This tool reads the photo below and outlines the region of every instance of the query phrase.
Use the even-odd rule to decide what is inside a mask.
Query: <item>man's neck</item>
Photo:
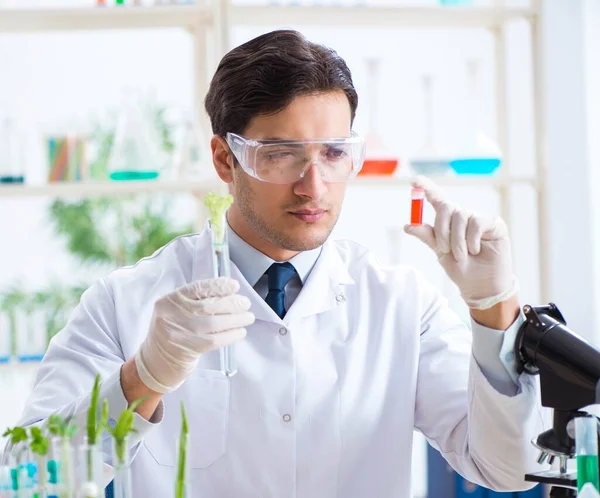
[[[234,212],[228,212],[227,216],[227,220],[232,230],[242,239],[248,244],[265,255],[277,262],[287,261],[291,259],[299,253],[298,251],[290,251],[274,246],[262,238],[249,226],[239,220],[237,214]]]

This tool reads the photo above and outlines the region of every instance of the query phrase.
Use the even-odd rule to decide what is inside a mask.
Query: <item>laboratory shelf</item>
[[[445,175],[443,176],[432,176],[430,177],[433,182],[441,186],[454,187],[493,187],[498,188],[518,184],[523,184],[538,187],[535,178],[525,177],[496,176],[476,175],[466,175],[462,176],[456,175]],[[390,187],[406,186],[411,184],[413,177],[365,176],[359,176],[349,183],[359,186]]]
[[[128,6],[94,7],[43,9],[0,9],[0,33],[14,33],[58,31],[158,28],[184,28],[193,31],[197,26],[210,25],[212,18],[212,11],[204,4],[188,5],[141,7]]]
[[[86,198],[119,196],[132,194],[165,193],[187,192],[196,195],[203,195],[210,191],[219,191],[223,188],[224,183],[212,180],[203,182],[183,181],[138,181],[116,182],[109,181],[84,183],[76,182],[60,182],[48,184],[26,184],[16,185],[12,184],[0,185],[0,199],[11,197],[51,197],[55,198],[72,197]]]
[[[509,21],[519,19],[531,20],[535,18],[535,10],[528,8],[506,7],[438,7],[380,6],[329,6],[325,5],[271,6],[234,5],[229,8],[233,24],[261,26],[283,26],[296,25],[358,27],[468,27],[491,28],[500,26]]]
[[[231,22],[235,24],[271,27],[308,24],[316,25],[352,27],[468,27],[491,28],[499,26],[510,20],[523,19],[532,20],[535,16],[535,9],[511,7],[448,7],[362,6],[300,5],[296,6],[260,5],[232,5],[228,6]],[[192,31],[199,27],[214,25],[214,0],[193,5],[155,6],[92,7],[43,9],[0,9],[0,33],[24,33],[28,32],[160,28],[183,28]]]
[[[86,198],[119,196],[132,194],[165,193],[172,193],[181,192],[201,196],[210,191],[219,191],[224,190],[224,184],[220,180],[196,181],[177,181],[153,180],[151,181],[134,181],[120,182],[108,181],[83,183],[77,182],[61,182],[46,184],[10,184],[0,185],[0,198],[29,197],[51,197],[55,198],[72,197]],[[517,184],[523,184],[537,187],[535,179],[523,177],[521,178],[497,176],[462,176],[450,175],[446,176],[432,177],[433,181],[440,186],[453,187],[490,187],[499,188]],[[362,176],[351,180],[348,184],[349,188],[356,187],[393,188],[409,186],[412,180],[410,177]]]

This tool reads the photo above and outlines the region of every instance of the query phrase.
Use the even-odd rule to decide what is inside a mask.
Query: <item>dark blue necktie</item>
[[[293,265],[287,262],[283,263],[273,263],[269,268],[266,273],[268,277],[268,284],[269,290],[265,300],[270,307],[275,311],[280,318],[284,317],[286,312],[284,300],[285,300],[285,296],[284,291],[285,287],[291,278],[297,273]]]

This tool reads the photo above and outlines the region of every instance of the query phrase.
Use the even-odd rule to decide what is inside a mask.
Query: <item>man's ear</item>
[[[211,140],[211,149],[213,161],[213,165],[220,179],[229,184],[233,182],[233,176],[234,158],[225,140],[220,135],[214,135]]]

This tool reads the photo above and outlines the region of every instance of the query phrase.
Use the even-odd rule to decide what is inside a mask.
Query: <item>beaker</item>
[[[155,130],[153,122],[148,114],[143,111],[137,99],[133,93],[129,91],[124,95],[124,100],[117,124],[114,139],[109,158],[109,170],[111,179],[120,181],[133,180],[150,180],[155,179],[159,176],[162,154],[158,136]]]
[[[378,131],[379,121],[379,94],[380,90],[379,86],[380,76],[380,60],[375,58],[368,58],[367,63],[368,85],[369,100],[368,123],[368,131],[365,138],[366,146],[366,156],[361,170],[358,175],[390,175],[394,173],[399,164],[398,158],[393,154],[385,143],[381,135]]]
[[[499,146],[484,133],[480,126],[479,91],[479,84],[480,62],[476,60],[468,60],[467,65],[470,84],[470,98],[468,104],[468,116],[470,120],[470,126],[459,152],[449,164],[457,174],[491,174],[499,167],[502,161],[502,155]]]
[[[24,161],[21,138],[14,120],[7,117],[0,117],[0,183],[24,183],[25,178],[24,171]]]
[[[439,152],[434,145],[433,134],[433,102],[432,93],[433,77],[427,74],[422,76],[422,87],[424,99],[425,133],[425,141],[415,154],[410,163],[411,168],[418,174],[427,175],[442,175],[451,171],[449,158],[443,157]]]

